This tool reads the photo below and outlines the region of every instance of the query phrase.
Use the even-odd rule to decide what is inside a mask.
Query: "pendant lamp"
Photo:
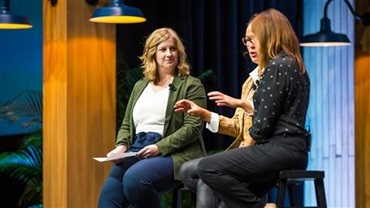
[[[140,9],[133,7],[127,6],[125,5],[123,0],[111,0],[111,2],[108,6],[99,8],[94,11],[90,19],[88,19],[92,22],[101,23],[111,23],[115,24],[128,23],[141,23],[146,21],[146,19]]]
[[[327,16],[327,11],[329,3],[333,0],[327,0],[324,7],[324,15],[321,20],[320,25],[320,31],[316,33],[303,36],[302,40],[300,44],[302,46],[312,47],[329,46],[347,46],[351,44],[349,39],[347,35],[333,32],[331,29],[330,19]],[[356,20],[362,21],[365,26],[368,26],[370,23],[370,15],[369,13],[365,13],[365,15],[361,16],[358,15],[354,10],[348,0],[344,0],[344,1],[351,12],[354,16]]]
[[[0,0],[0,29],[25,29],[32,28],[32,26],[29,22],[26,16],[15,15],[10,12],[10,0]]]

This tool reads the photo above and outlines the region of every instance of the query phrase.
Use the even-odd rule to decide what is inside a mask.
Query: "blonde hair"
[[[143,53],[139,58],[140,58],[142,62],[142,67],[144,76],[151,81],[157,84],[160,80],[157,69],[157,64],[155,58],[157,48],[159,44],[171,38],[175,40],[176,47],[178,52],[178,59],[179,57],[178,63],[176,67],[175,75],[179,76],[191,73],[190,72],[190,67],[186,60],[187,56],[185,50],[185,48],[179,36],[173,29],[169,28],[161,28],[152,32],[146,40],[144,48]]]
[[[294,59],[298,64],[301,71],[305,73],[305,68],[301,54],[298,39],[289,21],[286,16],[277,10],[273,9],[268,9],[253,17],[253,18],[250,22],[252,31],[260,44],[260,49],[259,53],[260,57],[260,62],[259,64],[260,68],[265,69],[271,59],[276,58],[278,54],[282,51],[286,52],[288,56]]]

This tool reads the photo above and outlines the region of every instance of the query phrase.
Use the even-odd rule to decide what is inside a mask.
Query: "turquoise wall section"
[[[42,0],[10,0],[10,11],[14,14],[27,16],[34,28],[23,30],[0,30],[0,103],[9,101],[21,92],[31,90],[42,91],[42,49],[43,45],[42,20]],[[19,125],[15,124],[10,125],[4,121],[0,121],[0,135],[17,134],[29,130],[20,128]]]

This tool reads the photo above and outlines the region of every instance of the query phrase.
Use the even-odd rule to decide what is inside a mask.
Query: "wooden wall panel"
[[[115,25],[100,24],[90,23],[88,19],[94,8],[90,6],[83,0],[59,0],[56,6],[52,7],[49,0],[43,0],[44,18],[44,73],[43,82],[44,104],[44,119],[43,123],[44,135],[44,163],[43,172],[44,182],[43,199],[44,207],[96,207],[97,198],[102,184],[109,171],[110,163],[99,163],[93,160],[92,157],[105,155],[114,145],[116,130],[116,108],[115,103],[116,99],[115,80],[116,60]]]
[[[355,26],[355,36],[356,40],[355,51],[355,106],[355,114],[356,118],[355,120],[356,126],[355,130],[356,140],[356,190],[355,188],[356,196],[356,207],[370,207],[370,182],[369,178],[370,172],[370,101],[370,26],[366,27],[358,21]],[[356,11],[361,15],[366,12],[370,12],[370,1],[356,1]]]
[[[67,54],[66,43],[67,38],[66,33],[66,11],[65,4],[60,3],[57,8],[50,7],[49,1],[43,0],[44,20],[44,43],[43,90],[43,179],[43,203],[45,207],[50,207],[55,206],[66,207],[67,197],[67,170],[66,166],[67,162],[67,109],[66,103],[67,99],[67,79],[66,72],[67,68],[66,63],[67,63],[66,54]],[[56,186],[58,190],[55,192]]]

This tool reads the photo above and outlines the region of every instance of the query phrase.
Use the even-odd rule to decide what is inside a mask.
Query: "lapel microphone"
[[[260,83],[260,82],[261,81],[257,80],[253,83],[252,88],[254,90],[256,90]]]
[[[176,91],[176,87],[171,83],[169,85],[169,90],[174,91]]]

